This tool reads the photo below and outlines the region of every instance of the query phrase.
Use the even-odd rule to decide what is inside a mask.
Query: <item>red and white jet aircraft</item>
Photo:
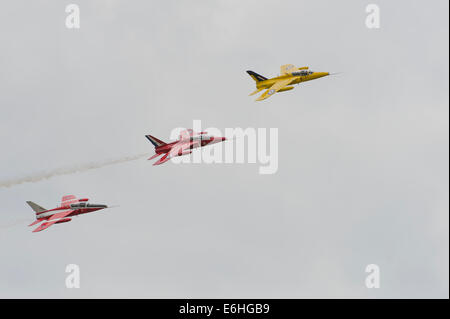
[[[48,210],[30,201],[26,201],[35,212],[36,214],[36,220],[28,226],[32,226],[44,221],[40,226],[33,230],[33,232],[38,232],[46,229],[54,224],[68,222],[72,219],[67,217],[69,217],[92,212],[102,209],[107,208],[107,205],[95,204],[89,204],[87,198],[78,199],[73,195],[67,195],[62,197],[62,201],[60,207],[55,208],[50,210]]]
[[[173,157],[185,155],[190,154],[194,148],[202,147],[208,145],[218,143],[226,140],[226,137],[215,137],[207,135],[207,132],[202,132],[196,133],[191,129],[183,131],[180,134],[179,140],[170,143],[166,143],[156,138],[151,135],[146,135],[146,138],[154,145],[156,154],[149,158],[148,160],[154,159],[161,155],[163,155],[160,159],[152,165],[159,165],[165,163]]]

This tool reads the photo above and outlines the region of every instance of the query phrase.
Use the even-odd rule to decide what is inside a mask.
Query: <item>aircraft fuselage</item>
[[[100,210],[108,207],[106,206],[108,205],[96,204],[81,203],[79,204],[73,204],[65,206],[58,207],[53,209],[41,212],[36,214],[36,218],[39,219],[46,219],[57,213],[59,213],[63,211],[73,210],[74,211],[65,217],[69,217],[84,214],[89,213]],[[84,205],[82,206],[75,206],[77,205]]]
[[[173,147],[181,143],[190,143],[189,149],[191,150],[200,147],[221,142],[225,140],[225,138],[223,137],[209,137],[205,138],[205,136],[201,135],[199,136],[192,137],[189,139],[183,140],[179,140],[175,142],[169,143],[155,148],[155,153],[157,154],[161,154],[170,152]],[[184,154],[179,154],[182,155],[186,155]]]
[[[329,75],[329,72],[323,72],[297,71],[291,73],[262,81],[256,82],[257,89],[264,89],[272,87],[278,81],[287,79],[292,78],[291,82],[287,85],[291,85],[316,79]],[[291,89],[293,88],[287,88],[280,90],[280,92]]]

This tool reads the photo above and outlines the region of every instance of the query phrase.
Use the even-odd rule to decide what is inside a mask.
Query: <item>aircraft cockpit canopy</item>
[[[201,135],[192,137],[191,140],[211,140],[212,138],[213,137],[203,134]]]
[[[72,208],[84,208],[88,206],[88,203],[86,202],[80,202],[82,203],[78,203],[72,204],[69,206]]]
[[[313,73],[313,71],[305,70],[300,70],[302,71],[293,72],[292,75],[295,76],[304,76],[309,75]]]

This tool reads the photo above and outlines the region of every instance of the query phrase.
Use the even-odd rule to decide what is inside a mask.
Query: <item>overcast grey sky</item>
[[[0,189],[0,298],[153,297],[266,297],[449,298],[448,103],[448,1],[240,1],[133,1],[103,0],[45,1],[1,0],[0,5],[0,146],[0,180],[14,179],[66,167],[153,152],[153,147],[143,136],[150,133],[166,141],[175,127],[192,127],[192,120],[201,120],[204,127],[229,128],[279,128],[279,169],[275,175],[258,175],[258,164],[205,164],[152,166],[145,158],[76,174]],[[66,193],[119,207],[86,215],[36,234],[28,226],[35,214],[24,202],[30,200],[52,209]],[[280,65],[289,63],[342,75],[311,81],[259,103],[247,95],[254,90],[254,82],[244,71],[250,69],[268,77],[278,75]],[[71,31],[65,27],[65,5],[76,2],[81,10],[81,29]],[[367,289],[364,284],[367,264],[379,264],[381,271],[381,289]],[[66,264],[79,264],[81,272],[81,289],[65,288]],[[381,29],[367,29],[365,6],[370,3],[377,3],[381,10]]]

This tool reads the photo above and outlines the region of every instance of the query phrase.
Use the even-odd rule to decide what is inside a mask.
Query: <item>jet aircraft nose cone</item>
[[[109,206],[102,204],[91,204],[91,207],[98,208],[106,208]]]
[[[316,72],[312,75],[315,75],[314,79],[315,77],[316,79],[319,78],[326,76],[330,75],[329,74],[329,72]]]

